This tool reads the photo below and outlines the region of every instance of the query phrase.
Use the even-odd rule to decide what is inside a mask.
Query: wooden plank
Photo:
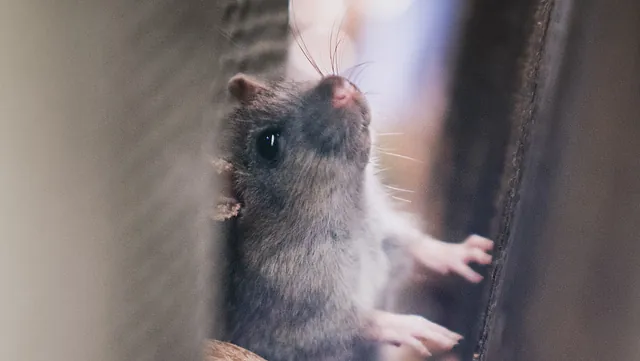
[[[442,151],[436,164],[433,183],[441,194],[444,211],[442,238],[449,241],[460,241],[470,233],[477,233],[496,240],[496,259],[499,266],[508,235],[501,227],[505,215],[503,210],[511,207],[514,200],[506,192],[513,184],[515,168],[511,167],[512,154],[524,152],[526,139],[518,139],[531,122],[531,109],[536,93],[536,79],[540,61],[539,55],[543,45],[553,2],[544,0],[522,0],[486,1],[475,1],[470,12],[463,38],[453,88],[450,111],[446,120]],[[479,287],[453,281],[440,291],[447,314],[447,325],[462,333],[466,339],[459,351],[462,359],[469,360],[477,347],[479,328],[485,316],[483,310],[491,289],[491,282]],[[487,276],[490,270],[484,269],[482,273]]]
[[[2,201],[0,205],[0,236],[4,246],[0,256],[3,295],[0,306],[9,315],[0,325],[0,360],[137,360],[202,360],[203,343],[211,328],[210,294],[216,290],[209,251],[217,255],[208,220],[214,199],[212,167],[214,124],[227,107],[219,96],[226,90],[226,82],[235,71],[277,72],[285,57],[286,46],[267,48],[254,46],[275,37],[281,46],[286,33],[287,0],[224,1],[170,0],[51,2],[8,0],[0,12],[0,43],[3,49],[0,64],[2,123]]]
[[[571,17],[559,16],[557,36],[562,37],[564,29],[568,30],[566,45],[557,46],[558,37],[549,37],[546,66],[552,72],[539,80],[546,85],[537,103],[531,151],[521,160],[524,172],[521,186],[513,189],[520,199],[509,228],[508,253],[503,271],[496,274],[496,291],[490,304],[491,314],[485,326],[487,338],[478,351],[480,360],[612,360],[637,359],[640,349],[637,339],[640,328],[640,307],[637,301],[640,294],[640,242],[640,158],[640,121],[640,44],[634,34],[640,33],[640,3],[633,0],[609,2],[591,0],[574,3]]]

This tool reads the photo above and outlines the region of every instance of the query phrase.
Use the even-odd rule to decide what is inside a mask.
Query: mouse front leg
[[[471,282],[476,283],[480,282],[483,277],[468,266],[471,262],[485,265],[490,264],[492,260],[492,256],[486,252],[493,250],[493,242],[486,238],[476,235],[472,235],[463,242],[458,244],[446,243],[436,239],[426,236],[422,237],[420,241],[412,242],[409,246],[409,250],[411,254],[417,261],[420,264],[428,269],[443,275],[454,273],[459,275]]]
[[[463,242],[458,244],[448,243],[435,239],[421,231],[416,222],[408,215],[402,212],[395,211],[393,207],[384,205],[377,208],[379,214],[377,219],[383,227],[385,236],[395,246],[405,250],[407,255],[411,256],[417,265],[421,266],[437,273],[444,275],[453,273],[461,276],[471,282],[476,283],[482,281],[482,276],[469,267],[470,262],[484,265],[491,264],[492,256],[488,253],[495,247],[492,240],[476,235],[471,235]]]
[[[405,315],[376,310],[369,313],[366,333],[368,338],[373,341],[399,346],[405,345],[414,349],[424,356],[431,356],[432,354],[429,348],[436,348],[440,351],[446,351],[452,349],[462,338],[462,336],[424,318],[417,315]]]

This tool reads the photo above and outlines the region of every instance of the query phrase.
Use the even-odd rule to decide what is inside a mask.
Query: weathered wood
[[[204,361],[266,361],[266,360],[255,354],[245,349],[230,343],[213,340],[208,340],[205,345],[204,354]]]
[[[640,307],[637,301],[640,294],[640,177],[640,45],[635,34],[640,33],[640,3],[634,0],[624,0],[612,2],[589,0],[573,2],[572,16],[558,15],[559,36],[563,37],[562,28],[568,29],[566,45],[554,47],[555,38],[549,38],[546,65],[553,72],[540,80],[547,84],[537,105],[531,150],[523,161],[524,169],[522,185],[517,189],[520,199],[510,231],[508,256],[504,270],[497,278],[500,289],[490,306],[494,315],[487,324],[487,341],[480,350],[480,359],[489,361],[514,360],[619,360],[636,359],[640,353],[637,336],[640,331]]]
[[[286,47],[256,47],[242,39],[285,38],[287,0],[220,1],[170,0],[52,2],[9,0],[0,9],[0,82],[2,125],[0,228],[3,250],[0,254],[3,317],[0,326],[0,360],[72,360],[201,361],[202,345],[211,327],[210,294],[217,296],[215,283],[210,283],[212,254],[220,254],[210,239],[211,207],[214,202],[212,157],[214,122],[226,108],[220,97],[231,74],[239,70],[269,71],[284,60]]]
[[[504,226],[502,209],[510,207],[509,203],[515,200],[508,195],[503,196],[514,176],[514,170],[510,165],[512,153],[524,151],[525,139],[517,139],[531,123],[531,105],[535,97],[536,77],[540,61],[539,56],[548,22],[551,1],[543,0],[480,0],[475,1],[468,15],[454,80],[449,114],[445,120],[444,138],[433,176],[437,189],[441,191],[444,217],[442,228],[442,238],[449,241],[460,241],[468,234],[475,233],[490,237],[496,241],[495,260],[500,265],[507,235],[500,226]],[[466,339],[458,351],[464,360],[469,360],[477,347],[479,320],[492,283],[487,281],[484,288],[453,281],[440,291],[447,316],[447,325],[462,333]],[[489,269],[484,268],[483,275],[490,275]],[[502,185],[503,179],[508,179],[507,185]]]

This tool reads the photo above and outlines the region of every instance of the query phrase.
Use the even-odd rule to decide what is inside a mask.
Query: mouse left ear
[[[229,80],[227,88],[230,94],[236,99],[241,102],[248,102],[254,99],[257,94],[267,88],[265,84],[256,79],[252,77],[242,73],[238,73]]]

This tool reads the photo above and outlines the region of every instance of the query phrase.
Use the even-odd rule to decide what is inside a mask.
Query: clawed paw
[[[494,245],[493,241],[477,235],[470,235],[463,243],[457,244],[452,244],[446,243],[436,240],[429,240],[416,244],[413,250],[414,255],[422,265],[432,270],[441,274],[455,273],[474,283],[478,283],[482,280],[482,276],[473,270],[468,264],[475,263],[486,265],[491,263],[492,257],[488,252],[492,250]]]
[[[372,319],[371,328],[370,332],[373,339],[377,341],[398,346],[405,345],[411,347],[424,356],[431,356],[431,351],[427,348],[427,344],[432,345],[443,351],[452,349],[462,338],[462,336],[424,318],[416,315],[403,315],[380,311],[376,311]]]

